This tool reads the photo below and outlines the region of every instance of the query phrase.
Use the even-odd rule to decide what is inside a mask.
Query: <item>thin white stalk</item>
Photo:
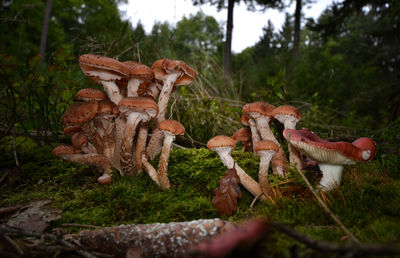
[[[340,185],[342,173],[344,168],[343,165],[320,164],[319,164],[319,167],[322,172],[323,175],[319,184],[320,187],[322,191],[326,192],[336,188]]]
[[[175,139],[175,136],[167,132],[165,132],[165,134],[163,146],[159,162],[158,169],[158,173],[160,180],[162,190],[163,189],[169,189],[170,187],[170,182],[168,178],[168,172],[167,174],[168,164],[169,158],[173,140]]]
[[[122,99],[123,98],[118,86],[116,85],[114,81],[101,81],[101,83],[107,93],[107,94],[111,101],[117,105]]]
[[[130,97],[134,97],[138,96],[138,92],[140,84],[144,81],[137,79],[131,79],[128,81],[127,90],[127,96]]]
[[[157,172],[154,168],[148,161],[145,154],[142,154],[142,161],[141,161],[145,170],[149,175],[154,182],[159,186],[161,186],[159,176]]]

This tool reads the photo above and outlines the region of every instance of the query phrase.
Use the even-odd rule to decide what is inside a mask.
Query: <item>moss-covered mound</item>
[[[31,140],[24,138],[17,138],[16,145],[20,169],[16,169],[11,139],[5,138],[0,141],[0,177],[6,173],[12,174],[0,186],[0,207],[26,203],[33,199],[50,198],[53,205],[63,210],[62,219],[53,226],[60,226],[64,223],[77,223],[101,226],[131,223],[145,223],[183,221],[218,217],[218,213],[212,204],[213,191],[218,185],[218,181],[224,174],[226,170],[216,153],[203,149],[177,149],[172,151],[168,171],[171,184],[171,190],[162,191],[145,172],[134,178],[115,175],[111,185],[102,186],[95,182],[99,173],[94,168],[70,164],[51,156],[51,147],[39,147]],[[361,242],[389,242],[400,238],[400,180],[392,177],[393,172],[382,166],[382,161],[374,161],[366,164],[346,167],[340,189],[326,194],[326,201],[332,210],[355,235]],[[280,179],[270,176],[270,182],[281,190],[282,194],[275,202],[267,202],[257,201],[251,210],[250,206],[254,198],[243,188],[238,210],[232,217],[221,217],[237,223],[252,217],[269,217],[291,226],[315,238],[328,241],[343,242],[343,232],[306,192],[300,177],[293,170],[289,179]],[[293,240],[278,233],[273,233],[266,244],[274,254],[288,256],[290,248],[296,244],[300,247],[299,252],[306,254],[307,250]],[[239,165],[254,178],[256,178],[259,160],[255,155],[237,150],[232,155]],[[318,177],[308,173],[309,178]],[[152,165],[157,166],[157,159]]]

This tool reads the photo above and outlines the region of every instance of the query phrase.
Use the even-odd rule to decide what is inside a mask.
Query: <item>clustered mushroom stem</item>
[[[138,96],[138,92],[139,86],[142,82],[142,80],[135,79],[131,79],[128,81],[127,90],[127,96],[130,97],[134,97]]]
[[[121,164],[123,171],[127,172],[131,171],[131,166],[133,166],[132,162],[135,161],[132,159],[133,151],[133,140],[135,136],[136,130],[136,128],[141,120],[141,114],[136,112],[135,112],[128,114],[124,132],[123,140],[121,148]]]
[[[159,162],[158,168],[158,172],[162,189],[168,189],[170,188],[170,184],[167,173],[168,164],[172,143],[175,138],[175,136],[171,134],[167,133],[165,133],[164,142]]]
[[[256,124],[262,140],[270,140],[277,144],[279,146],[280,146],[279,142],[277,140],[271,130],[269,126],[269,119],[264,117],[261,117],[256,119]]]
[[[238,175],[240,179],[240,183],[254,196],[258,196],[263,193],[262,192],[262,191],[259,184],[246,173],[234,160],[230,155],[231,150],[229,149],[221,148],[217,148],[216,150],[221,160],[225,166],[229,169],[235,168]],[[265,196],[260,196],[260,199],[266,200]]]
[[[148,94],[154,98],[154,99],[158,99],[156,98],[158,97],[160,93],[159,85],[156,81],[156,83],[153,83],[148,86],[147,89]]]
[[[341,177],[344,168],[343,165],[322,164],[320,162],[319,166],[320,170],[321,170],[323,175],[320,181],[319,185],[323,191],[328,191],[333,189],[339,186],[340,185]]]
[[[103,147],[102,140],[100,136],[94,128],[92,123],[90,122],[83,125],[82,124],[82,129],[85,134],[88,138],[88,139],[93,145],[96,149],[96,151],[98,154],[102,154],[103,152]]]
[[[148,161],[146,156],[143,152],[141,161],[143,166],[145,170],[156,184],[161,187],[159,176],[157,172],[154,168]]]
[[[172,92],[175,81],[182,75],[181,71],[176,73],[168,74],[165,81],[159,97],[158,105],[159,107],[159,113],[156,119],[157,123],[159,123],[165,120],[165,115],[168,104],[169,99]]]
[[[114,81],[101,81],[101,82],[111,101],[117,105],[123,97],[122,96],[118,87]]]
[[[269,154],[265,155],[261,155],[260,158],[259,170],[258,177],[260,186],[263,193],[269,196],[273,196],[273,190],[268,181],[268,177],[267,179],[268,173],[269,165],[273,155],[267,155]]]
[[[123,135],[125,128],[125,118],[123,114],[120,114],[115,120],[115,132],[114,130],[115,138],[114,157],[113,161],[113,165],[120,173],[122,175],[124,174],[121,168],[120,159],[121,155],[121,149],[123,137]]]
[[[290,163],[294,165],[298,170],[302,170],[303,168],[303,163],[300,157],[301,156],[300,152],[296,149],[289,143],[288,146],[289,155],[289,159]]]
[[[149,124],[148,123],[144,123],[142,122],[139,129],[138,134],[136,145],[135,154],[135,160],[136,168],[138,173],[141,173],[142,169],[142,153],[145,152],[147,137],[149,128]]]
[[[255,147],[261,140],[259,133],[257,129],[255,121],[253,119],[249,119],[249,121],[251,133],[252,138],[253,152]]]

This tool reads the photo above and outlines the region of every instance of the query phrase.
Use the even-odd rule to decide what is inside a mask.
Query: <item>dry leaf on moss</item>
[[[236,172],[235,168],[227,170],[224,176],[219,182],[220,186],[213,190],[215,195],[212,201],[215,207],[218,211],[220,215],[223,214],[229,216],[237,210],[237,199],[241,197],[241,193],[239,185],[240,179]]]

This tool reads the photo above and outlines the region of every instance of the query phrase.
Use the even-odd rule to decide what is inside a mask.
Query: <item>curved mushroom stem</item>
[[[131,79],[128,81],[127,90],[127,96],[130,97],[134,97],[138,96],[139,85],[144,81],[137,79]]]
[[[174,83],[182,74],[182,72],[172,73],[167,75],[162,89],[158,99],[159,112],[157,117],[155,121],[155,126],[157,126],[160,122],[164,121],[169,99],[172,92]],[[152,160],[160,151],[162,146],[163,138],[163,134],[157,127],[153,132],[151,137],[147,148],[147,152]]]
[[[290,143],[288,144],[289,156],[289,160],[290,164],[293,164],[298,170],[302,170],[303,168],[303,162],[301,158],[301,153],[296,149]]]
[[[113,160],[114,149],[115,145],[114,134],[115,128],[115,124],[112,120],[112,118],[106,117],[95,117],[94,120],[96,127],[100,137],[102,138],[103,142],[103,152],[106,157],[111,161]]]
[[[111,183],[112,167],[111,163],[108,159],[108,158],[103,155],[99,154],[68,154],[70,155],[65,155],[61,157],[63,160],[67,161],[84,165],[95,166],[101,169],[103,173],[103,175],[102,176],[98,178],[98,182],[102,184],[107,184]],[[103,180],[103,179],[107,179],[108,180]]]
[[[238,175],[240,179],[240,183],[254,196],[259,196],[262,192],[260,185],[252,178],[238,165],[237,164],[231,156],[230,157],[231,150],[230,148],[226,148],[220,147],[221,148],[216,148],[216,152],[217,152],[220,158],[223,163],[228,169],[235,168]],[[261,194],[260,198],[261,199],[265,200],[267,198]]]
[[[149,175],[154,182],[159,186],[161,186],[159,176],[157,172],[151,164],[149,163],[145,153],[142,153],[142,157],[141,161],[145,170]]]
[[[160,89],[159,88],[160,84],[156,82],[152,83],[147,87],[147,93],[151,96],[155,98],[153,99],[157,99],[157,97],[158,97],[160,93]]]
[[[160,180],[161,188],[164,189],[169,189],[170,187],[170,182],[168,178],[167,172],[168,164],[172,143],[175,138],[176,137],[172,134],[167,132],[164,132],[164,141],[158,167],[158,173]]]
[[[260,160],[258,177],[260,186],[263,193],[267,195],[272,197],[274,196],[274,192],[268,181],[268,171],[270,162],[275,152],[276,151],[259,151]]]
[[[322,172],[323,175],[320,181],[319,185],[322,191],[326,192],[332,190],[336,188],[340,185],[341,177],[344,168],[343,165],[322,164],[319,164],[319,167]]]
[[[114,81],[103,81],[102,79],[101,83],[107,93],[107,94],[111,101],[117,105],[123,97],[122,98],[122,94],[120,92],[119,88]],[[119,76],[118,78],[120,78]]]
[[[252,119],[249,119],[249,121],[251,132],[252,139],[253,153],[255,147],[261,140],[259,133],[256,126],[256,122]]]
[[[128,114],[125,126],[121,148],[121,154],[120,152],[121,158],[121,166],[122,170],[128,174],[133,174],[134,168],[135,166],[133,156],[133,143],[136,132],[136,128],[142,119],[142,114],[141,114],[137,112],[133,112]]]
[[[147,137],[149,128],[149,123],[144,123],[142,122],[139,128],[137,140],[136,144],[135,155],[135,161],[137,172],[138,174],[142,172],[142,153],[145,152],[146,146]]]
[[[113,166],[119,171],[121,175],[124,175],[123,170],[122,172],[120,161],[121,155],[121,147],[123,138],[123,134],[125,129],[125,122],[126,124],[125,118],[123,114],[120,114],[115,120],[115,128],[114,135],[115,143],[113,161]]]

